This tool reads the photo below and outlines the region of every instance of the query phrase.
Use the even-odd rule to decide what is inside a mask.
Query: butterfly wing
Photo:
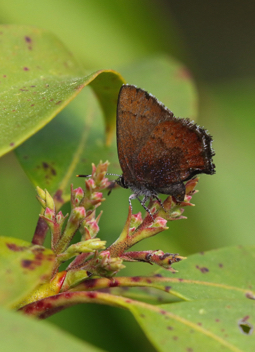
[[[213,174],[215,172],[212,157],[214,153],[211,147],[212,139],[210,135],[202,128],[191,122],[187,119],[175,118],[172,112],[169,110],[154,97],[143,90],[130,85],[123,85],[119,94],[117,113],[117,139],[119,160],[123,172],[123,176],[127,183],[136,185],[138,188],[142,185],[151,189],[161,189],[173,184],[180,183],[191,178],[195,175],[201,173]]]
[[[207,134],[205,130],[201,128],[187,119],[179,119],[171,117],[169,119],[158,124],[153,130],[145,145],[141,148],[137,157],[137,162],[135,166],[136,173],[136,177],[139,182],[144,182],[157,188],[162,188],[172,184],[185,181],[197,174],[201,173],[214,174],[214,164],[212,164],[212,157],[214,153],[211,147],[212,138]]]
[[[158,102],[157,99],[143,90],[131,85],[123,85],[120,90],[117,109],[117,143],[119,160],[123,173],[124,179],[128,182],[135,183],[137,177],[135,168],[138,161],[137,159],[140,152],[146,145],[148,139],[159,121],[163,121],[169,117],[169,114],[173,116],[171,112],[165,110],[163,105]]]

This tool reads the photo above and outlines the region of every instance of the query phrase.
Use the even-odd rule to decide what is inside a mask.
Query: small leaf
[[[5,306],[12,307],[22,300],[40,284],[50,278],[52,271],[55,257],[52,251],[40,246],[33,246],[29,243],[23,240],[6,237],[0,237],[0,265],[1,269],[0,276],[0,303]]]

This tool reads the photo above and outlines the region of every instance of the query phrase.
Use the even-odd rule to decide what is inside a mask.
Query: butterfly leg
[[[154,195],[153,198],[154,198],[158,201],[159,201],[160,204],[164,211],[166,212],[166,208],[165,210],[162,200],[156,195]]]
[[[148,212],[154,222],[154,218],[150,211],[150,209],[145,205],[146,201],[151,197],[147,196],[144,196],[143,200],[140,200],[138,197],[138,199],[145,210]]]
[[[154,218],[149,209],[145,204],[146,201],[150,198],[149,196],[145,196],[142,201],[141,199],[140,199],[137,194],[133,193],[135,194],[132,194],[129,198],[129,203],[132,211],[132,206],[131,201],[132,199],[136,199],[137,198],[143,207],[146,211],[147,212],[148,212],[154,222]]]

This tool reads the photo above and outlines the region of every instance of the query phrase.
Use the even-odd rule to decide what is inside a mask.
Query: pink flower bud
[[[92,196],[92,199],[95,200],[102,200],[103,196],[101,192],[94,192]]]
[[[83,198],[84,196],[84,192],[82,188],[80,187],[79,187],[73,190],[73,201],[75,206],[78,206]]]
[[[44,214],[45,218],[49,219],[50,220],[56,219],[55,218],[55,214],[54,210],[51,209],[47,207],[46,206]]]
[[[167,223],[167,220],[164,219],[160,217],[159,218],[158,216],[154,222],[151,227],[165,227]]]

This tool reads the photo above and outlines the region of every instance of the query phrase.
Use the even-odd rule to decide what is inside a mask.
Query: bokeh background
[[[202,175],[199,184],[199,192],[193,199],[196,207],[185,210],[186,220],[169,223],[170,230],[151,239],[136,248],[157,249],[188,255],[200,251],[239,244],[254,244],[254,206],[255,142],[255,28],[254,23],[255,3],[247,0],[230,2],[217,0],[212,1],[132,0],[126,1],[112,0],[108,1],[70,0],[0,0],[0,24],[27,24],[50,30],[57,35],[84,64],[90,70],[113,68],[119,71],[121,66],[159,54],[167,54],[183,62],[192,73],[199,95],[199,112],[197,122],[207,128],[214,137],[216,175],[210,176]],[[128,351],[132,349],[136,351],[154,351],[129,312],[103,306],[81,305],[60,313],[48,320],[79,337],[109,351]],[[0,182],[1,186],[0,221],[1,235],[21,238],[30,241],[36,224],[40,208],[35,199],[35,191],[16,159],[15,153],[9,153],[0,160]],[[104,214],[100,222],[101,228],[99,238],[113,241],[120,232],[126,218],[129,192],[125,190],[117,190],[111,194],[103,206]],[[124,272],[128,275],[150,274],[151,266],[130,264]],[[135,212],[142,210],[138,202],[133,202]],[[237,258],[237,265],[242,265],[241,258]]]

